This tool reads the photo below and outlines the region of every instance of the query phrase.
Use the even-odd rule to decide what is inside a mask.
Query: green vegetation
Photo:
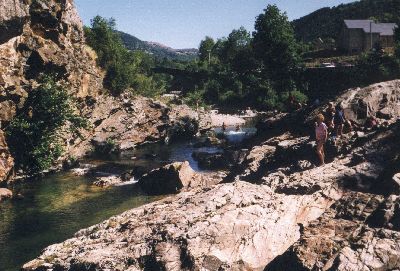
[[[332,39],[336,40],[341,30],[343,19],[365,19],[369,18],[381,22],[400,22],[400,0],[363,0],[347,4],[342,4],[336,7],[330,8],[323,8],[292,22],[295,30],[296,36],[299,40],[306,42],[312,42],[319,38],[325,39]]]
[[[281,13],[275,5],[269,5],[264,12],[257,17],[255,24],[255,31],[251,34],[242,27],[231,32],[227,38],[222,38],[215,41],[207,36],[199,45],[199,61],[196,67],[187,67],[186,71],[199,75],[189,88],[197,91],[187,93],[187,101],[196,100],[196,103],[201,104],[200,99],[209,104],[215,104],[222,107],[233,108],[256,107],[260,109],[284,109],[289,92],[300,93],[298,86],[300,59],[299,55],[300,49],[294,37],[294,31],[285,13]],[[298,95],[302,102],[306,99],[304,95]],[[201,74],[206,74],[204,78]]]
[[[264,14],[260,14],[256,20],[254,36],[253,45],[257,59],[260,59],[262,63],[262,73],[268,76],[270,80],[276,84],[278,88],[285,88],[290,90],[293,86],[293,80],[294,73],[300,63],[299,50],[297,43],[294,37],[294,31],[288,20],[286,14],[282,14],[276,6],[268,6]]]
[[[43,76],[39,82],[40,86],[30,92],[24,106],[6,129],[7,141],[9,145],[17,166],[29,173],[36,173],[50,168],[54,163],[63,153],[62,140],[62,136],[65,131],[64,127],[68,124],[70,131],[77,133],[79,129],[87,126],[86,121],[74,112],[73,102],[64,88],[57,84],[54,78],[50,76]]]
[[[102,144],[95,145],[94,153],[101,156],[102,155],[108,155],[112,153],[117,151],[117,147],[118,147],[114,139],[112,138],[107,138],[105,142],[101,143]]]
[[[310,52],[313,44],[296,41],[296,37],[307,42],[319,37],[334,45],[344,18],[357,19],[373,18],[383,22],[400,22],[400,16],[397,12],[400,0],[362,0],[362,1],[319,10],[291,23],[285,14],[274,5],[268,5],[264,12],[257,17],[255,23],[255,30],[252,34],[242,27],[231,32],[228,36],[215,40],[207,35],[199,44],[198,59],[178,59],[167,56],[161,57],[152,51],[156,45],[144,42],[134,37],[116,30],[114,19],[107,20],[98,16],[93,19],[91,28],[86,28],[87,41],[99,55],[98,62],[108,72],[104,83],[113,95],[118,95],[126,89],[131,89],[134,93],[152,97],[162,94],[165,90],[182,91],[185,102],[194,107],[212,105],[228,109],[251,107],[264,110],[276,109],[286,110],[294,96],[295,104],[307,102],[307,96],[311,98],[326,96],[351,87],[359,86],[399,77],[399,61],[389,54],[380,52],[379,48],[360,56],[342,56],[339,52],[328,59],[326,55],[318,52]],[[348,62],[355,66],[333,69],[306,69],[322,62]],[[400,30],[396,30],[396,38],[400,42]],[[400,44],[395,52],[400,59]]]
[[[367,84],[383,81],[391,80],[396,78],[400,76],[400,61],[394,57],[386,53],[384,53],[379,50],[376,50],[369,53],[363,54],[358,59],[356,67],[356,77],[358,81]]]
[[[119,34],[116,30],[116,24],[114,19],[105,19],[97,15],[92,21],[91,28],[85,28],[85,33],[88,45],[92,47],[96,52],[98,56],[98,64],[107,71],[104,81],[105,85],[113,95],[118,95],[125,90],[129,88],[134,88],[134,93],[149,96],[153,96],[161,93],[165,91],[165,83],[160,76],[154,78],[151,72],[151,68],[154,67],[154,59],[146,53],[142,51],[130,51],[123,44]]]
[[[296,101],[302,102],[306,100],[305,96],[300,94],[302,84],[299,80],[300,68],[300,52],[303,48],[296,43],[293,29],[285,13],[281,13],[275,5],[269,5],[264,12],[257,17],[254,33],[250,33],[242,27],[233,31],[225,38],[221,38],[215,41],[210,37],[206,37],[199,45],[199,60],[186,61],[172,60],[166,57],[159,59],[150,56],[144,51],[149,51],[148,45],[136,38],[117,31],[114,19],[107,20],[98,16],[93,19],[91,27],[85,29],[88,44],[98,53],[98,64],[107,71],[105,84],[113,95],[118,95],[126,89],[132,88],[134,93],[149,96],[156,96],[162,94],[166,89],[183,91],[185,102],[194,107],[212,104],[228,108],[256,107],[260,109],[284,109],[290,92],[296,93]]]

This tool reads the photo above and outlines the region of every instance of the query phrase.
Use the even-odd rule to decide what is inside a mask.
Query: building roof
[[[390,36],[394,35],[394,29],[398,26],[394,23],[376,23],[372,20],[344,20],[344,22],[347,28],[352,29],[361,29],[366,33],[378,33],[381,35],[386,36]]]

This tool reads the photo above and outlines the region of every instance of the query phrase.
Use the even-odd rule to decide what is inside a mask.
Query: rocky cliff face
[[[355,131],[347,134],[335,145],[326,149],[331,156],[327,164],[320,167],[314,166],[313,140],[299,133],[295,126],[287,126],[287,122],[306,125],[310,111],[306,110],[273,119],[276,136],[258,138],[258,144],[248,151],[246,158],[225,181],[233,180],[233,182],[197,187],[174,196],[121,214],[92,227],[79,231],[72,239],[46,248],[41,256],[25,265],[23,270],[303,270],[396,270],[400,268],[400,219],[399,198],[400,184],[398,180],[400,145],[400,123],[396,117],[380,120],[389,122],[373,130]],[[353,89],[341,96],[340,101],[347,101],[345,110],[362,96],[367,104],[370,97],[389,91],[396,97],[396,88],[392,89],[399,81],[393,81],[361,89]],[[398,114],[396,102],[387,102],[385,97],[370,113],[375,115],[383,109],[391,111],[394,117]],[[281,125],[286,127],[285,133],[279,133]],[[321,106],[316,111],[325,109]],[[375,103],[375,98],[369,101]]]
[[[102,86],[102,73],[96,66],[94,53],[85,45],[81,21],[71,0],[54,1],[30,0],[15,1],[11,0],[5,0],[0,2],[0,118],[1,128],[5,129],[18,110],[23,104],[31,89],[35,86],[38,75],[44,72],[57,72],[70,94],[76,97],[98,96]],[[0,182],[8,176],[13,165],[1,130],[0,135],[0,147],[2,151],[0,158]]]

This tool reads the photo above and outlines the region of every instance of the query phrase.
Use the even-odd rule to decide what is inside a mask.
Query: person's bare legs
[[[321,142],[317,142],[317,150],[316,148],[317,155],[320,161],[320,164],[323,165],[325,164],[324,159],[325,158],[323,147],[323,143]]]
[[[341,136],[343,133],[343,124],[339,124],[341,125],[338,125],[338,134],[336,135]]]

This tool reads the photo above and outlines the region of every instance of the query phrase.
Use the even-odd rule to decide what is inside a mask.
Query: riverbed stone
[[[142,176],[139,180],[139,185],[146,193],[154,195],[166,194],[170,194],[179,192],[183,188],[188,187],[192,187],[196,186],[195,182],[198,182],[201,176],[198,174],[190,167],[189,162],[185,161],[186,162],[178,162],[164,166],[164,167],[156,169]]]
[[[197,161],[200,168],[209,170],[212,169],[221,169],[225,168],[229,165],[229,161],[225,154],[221,152],[214,152],[214,153],[199,151],[194,151],[192,154],[193,159]]]
[[[11,199],[13,196],[13,194],[11,190],[4,188],[0,188],[0,202],[7,199]]]
[[[95,179],[97,180],[93,182],[93,184],[100,187],[105,188],[119,184],[123,183],[123,181],[121,177],[116,175],[111,175],[113,176],[99,177]]]

